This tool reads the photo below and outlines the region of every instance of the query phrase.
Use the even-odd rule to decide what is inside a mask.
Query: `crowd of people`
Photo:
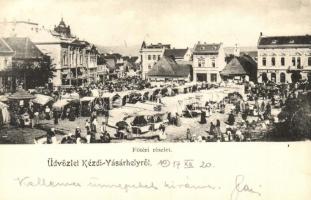
[[[189,141],[196,141],[200,140],[213,141],[248,141],[253,139],[251,132],[259,126],[266,131],[271,124],[279,122],[278,116],[272,115],[272,109],[277,108],[282,108],[285,104],[288,98],[297,98],[299,91],[311,90],[310,83],[306,81],[296,83],[276,84],[272,82],[252,84],[245,83],[245,91],[247,95],[247,99],[243,98],[238,92],[230,94],[226,98],[219,102],[207,101],[201,111],[200,124],[209,124],[206,136],[197,136],[187,128],[186,139]],[[81,116],[81,103],[70,103],[61,110],[54,108],[51,103],[44,106],[39,106],[31,101],[21,101],[20,105],[11,104],[10,109],[12,116],[11,123],[22,127],[28,126],[33,128],[37,128],[41,120],[53,120],[55,126],[59,123],[59,119],[63,119],[67,118],[72,121]],[[109,103],[102,98],[96,98],[95,100],[88,103],[89,118],[85,123],[85,137],[81,137],[81,128],[77,127],[75,133],[63,138],[62,142],[73,143],[78,143],[111,142],[111,137],[106,128],[108,124],[109,112],[110,108]],[[63,98],[63,96],[75,94],[80,98],[93,96],[92,91],[97,88],[98,91],[107,93],[126,91],[141,90],[152,87],[151,84],[136,77],[121,79],[117,81],[108,81],[104,83],[93,83],[87,86],[63,88],[55,91],[52,91],[47,88],[42,88],[34,92],[53,97],[54,102]],[[147,96],[133,92],[127,98],[133,97],[135,103],[139,101],[157,101],[161,104],[161,98],[169,93],[168,88],[164,87],[154,91],[151,95]],[[188,110],[192,110],[191,106],[187,106],[186,112],[181,116],[176,113],[176,115],[168,114],[168,125],[182,126],[180,118],[185,116],[192,117],[196,117]],[[221,123],[218,118],[215,124],[207,120],[215,111],[228,116],[225,129],[221,128]],[[131,138],[130,131],[125,129],[125,133],[118,129],[115,137],[120,139]],[[47,143],[53,143],[52,139],[55,134],[55,129],[49,131]],[[98,124],[97,117],[102,115],[105,120],[101,125]],[[225,108],[228,104],[233,105],[229,113]],[[199,89],[196,84],[190,91],[195,91]],[[161,126],[162,133],[165,133],[165,126]],[[170,93],[176,93],[171,89]]]

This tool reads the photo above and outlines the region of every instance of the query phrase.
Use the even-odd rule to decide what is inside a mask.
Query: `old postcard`
[[[8,200],[23,199],[196,199],[258,200],[269,199],[311,199],[311,163],[308,158],[311,152],[311,0],[258,0],[254,1],[244,0],[219,1],[207,0],[115,0],[62,0],[0,0],[0,199]]]

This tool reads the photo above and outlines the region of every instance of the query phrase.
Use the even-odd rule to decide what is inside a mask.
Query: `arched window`
[[[262,78],[263,83],[264,82],[267,82],[268,80],[267,74],[265,72],[261,74]]]
[[[276,73],[271,73],[271,81],[276,82]]]
[[[286,76],[284,72],[281,72],[280,75],[280,81],[281,83],[285,83],[286,79]]]

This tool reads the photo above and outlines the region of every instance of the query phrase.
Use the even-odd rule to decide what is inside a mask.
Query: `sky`
[[[75,0],[0,0],[0,20],[29,20],[51,28],[58,24],[61,18],[71,26],[72,32],[80,38],[96,44],[108,46],[122,45],[126,46],[141,44],[144,39],[148,43],[169,43],[176,48],[191,47],[198,41],[212,43],[223,42],[225,46],[232,46],[236,44],[240,46],[256,46],[261,31],[265,35],[298,35],[311,34],[311,0],[196,0]]]

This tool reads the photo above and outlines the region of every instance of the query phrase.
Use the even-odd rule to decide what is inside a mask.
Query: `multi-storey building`
[[[70,27],[66,25],[62,18],[59,25],[54,27],[54,30],[43,30],[39,33],[35,35],[34,41],[38,48],[51,57],[55,70],[55,75],[52,81],[54,86],[69,85],[80,85],[94,81],[97,79],[97,57],[98,53],[96,47],[86,41],[80,40],[76,37],[72,35]]]
[[[193,80],[196,82],[208,82],[217,83],[221,81],[220,73],[223,69],[226,64],[225,59],[225,54],[222,43],[215,43],[211,44],[203,43],[198,42],[194,47],[193,52]]]
[[[41,28],[39,27],[38,23],[35,23],[28,20],[29,21],[18,21],[14,20],[16,21],[4,21],[0,22],[0,36],[3,37],[26,37],[31,38],[34,34],[39,32]]]
[[[142,78],[145,79],[147,74],[154,64],[163,56],[165,49],[170,49],[170,45],[168,44],[163,44],[159,43],[157,44],[153,44],[147,45],[144,40],[143,42],[140,51],[141,66]]]
[[[91,82],[96,80],[97,76],[97,57],[98,53],[95,46],[85,41],[79,39],[72,34],[70,26],[67,26],[62,18],[60,23],[51,30],[40,26],[36,23],[28,21],[1,22],[0,25],[1,29],[0,34],[7,37],[29,37],[38,48],[44,53],[50,56],[55,71],[53,79],[51,80],[54,86],[69,85],[80,85]]]
[[[258,69],[257,76],[259,82],[265,82],[269,80],[273,81],[277,83],[281,83],[292,82],[292,78],[293,72],[299,72],[302,79],[310,78],[311,66],[311,35],[289,36],[263,36],[261,32],[258,42]]]

